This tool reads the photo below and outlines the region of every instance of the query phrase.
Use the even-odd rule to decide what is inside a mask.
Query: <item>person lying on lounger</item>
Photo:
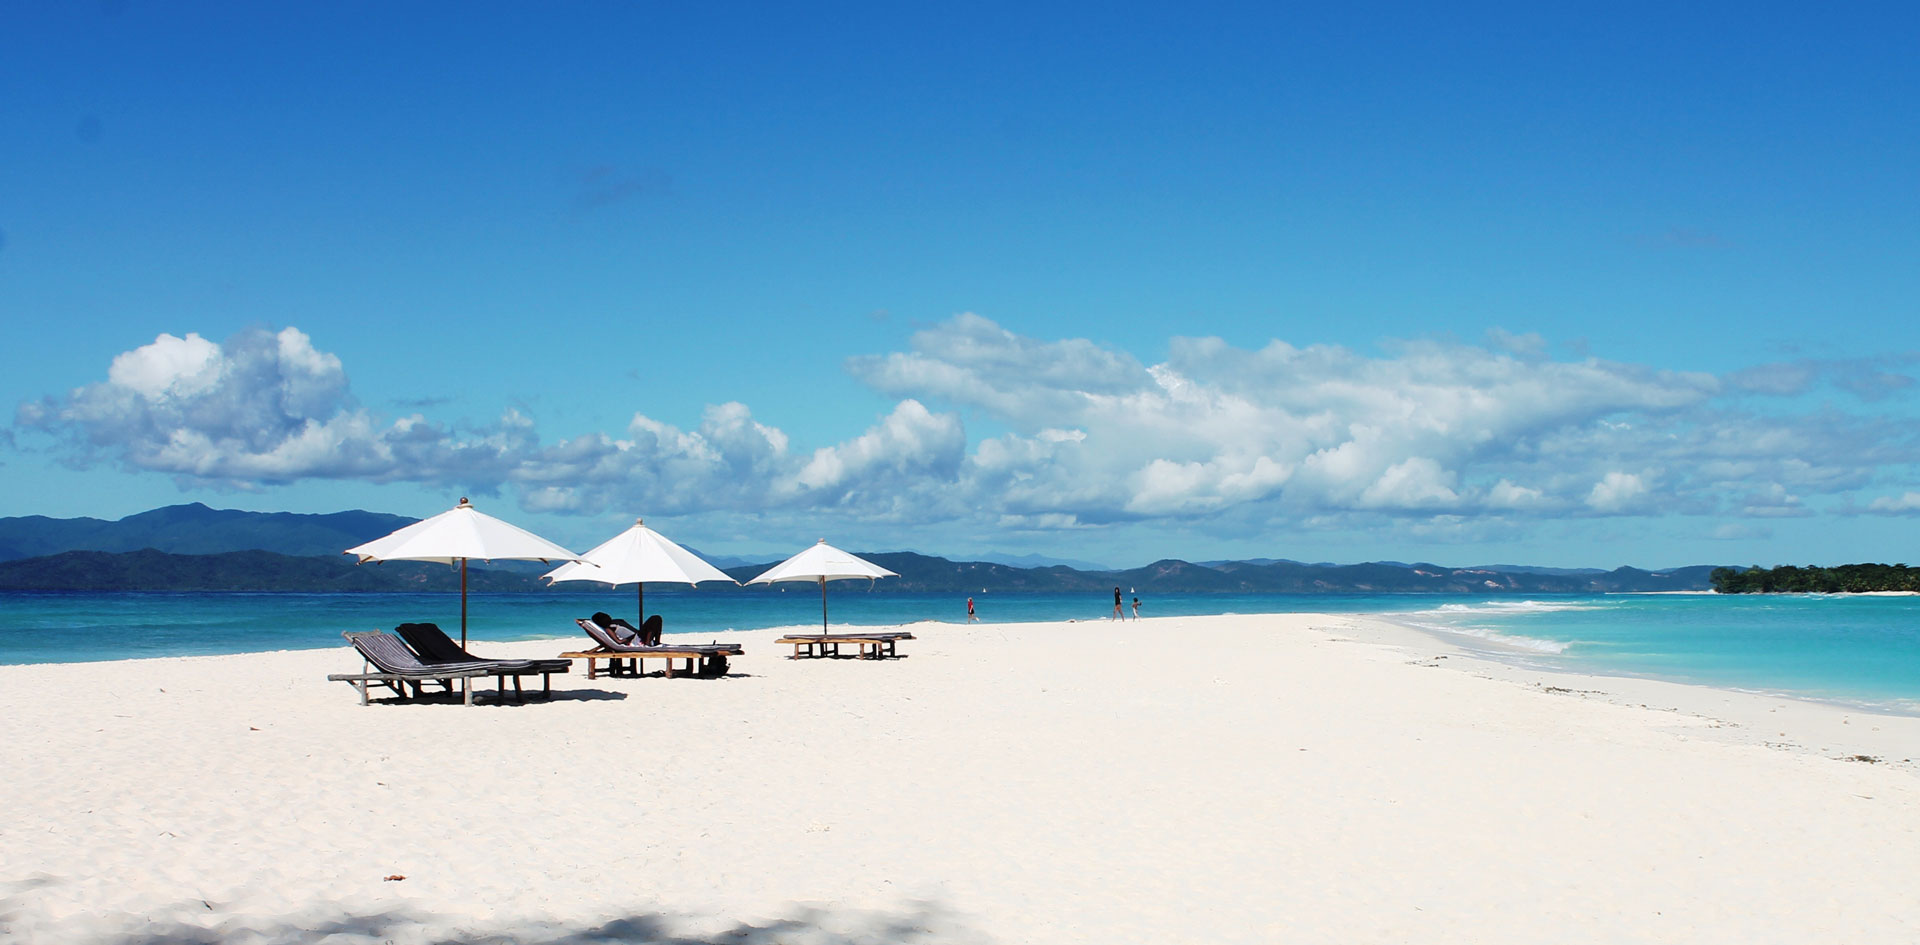
[[[590,617],[595,623],[607,631],[616,642],[625,645],[660,646],[663,629],[663,619],[657,614],[645,619],[639,628],[620,618],[615,618],[603,612],[597,612]]]

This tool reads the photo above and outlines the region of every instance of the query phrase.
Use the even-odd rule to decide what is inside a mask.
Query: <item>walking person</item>
[[[1123,596],[1120,588],[1116,586],[1113,591],[1114,603],[1113,614],[1112,619],[1119,620],[1123,620],[1124,616],[1122,608],[1122,600]]]
[[[975,606],[973,598],[969,597],[966,602],[967,616],[968,623],[979,621],[975,612]]]
[[[1133,619],[1138,620],[1140,615],[1140,600],[1136,595],[1132,600],[1132,609]]]

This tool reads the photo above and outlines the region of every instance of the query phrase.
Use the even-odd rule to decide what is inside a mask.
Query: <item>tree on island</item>
[[[1708,577],[1713,588],[1717,593],[1858,593],[1896,591],[1920,592],[1920,568],[1910,568],[1904,564],[1861,563],[1830,567],[1781,565],[1771,569],[1763,569],[1756,565],[1746,570],[1723,567],[1714,569]]]

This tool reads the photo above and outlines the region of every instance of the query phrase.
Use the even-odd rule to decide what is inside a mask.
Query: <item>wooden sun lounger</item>
[[[902,631],[832,634],[790,634],[781,638],[776,642],[794,645],[793,659],[835,657],[840,656],[840,644],[856,645],[859,658],[881,659],[898,657],[896,645],[898,641],[915,639],[913,633]]]
[[[598,661],[607,661],[609,666],[604,675],[615,677],[637,677],[645,675],[644,660],[652,658],[666,660],[666,676],[676,676],[675,660],[682,659],[687,661],[683,674],[698,675],[698,661],[717,654],[740,655],[745,651],[737,645],[694,646],[684,647],[664,645],[638,650],[617,652],[597,650],[560,653],[561,658],[586,660],[588,667],[587,679],[596,679]]]
[[[433,623],[403,623],[393,629],[419,656],[422,662],[430,664],[445,663],[491,663],[506,667],[523,667],[530,672],[553,673],[567,673],[570,669],[570,661],[563,659],[531,659],[519,660],[487,658],[474,655],[462,648]]]
[[[360,692],[363,705],[370,704],[369,683],[381,683],[403,698],[408,697],[407,687],[412,686],[414,699],[423,697],[426,684],[438,683],[452,693],[454,679],[462,680],[463,703],[472,705],[472,678],[492,676],[497,680],[500,700],[504,702],[507,678],[512,678],[515,702],[523,698],[521,676],[536,674],[542,675],[544,696],[551,700],[551,674],[568,672],[571,663],[561,661],[497,660],[432,660],[423,658],[398,637],[382,631],[349,632],[342,634],[360,653],[367,664],[379,671],[354,674],[330,674],[328,680],[353,683]]]
[[[523,700],[521,676],[539,674],[543,682],[542,696],[551,701],[551,675],[570,672],[571,661],[562,659],[505,660],[479,657],[465,651],[433,623],[406,623],[395,626],[395,631],[426,665],[489,664],[491,674],[501,678],[503,696],[505,678],[512,677],[516,701]]]
[[[698,675],[700,661],[713,656],[735,656],[744,654],[744,648],[737,644],[664,644],[653,646],[621,644],[612,639],[605,630],[590,620],[576,620],[577,624],[599,645],[593,649],[560,654],[561,658],[586,660],[588,667],[588,679],[596,678],[598,661],[606,660],[610,666],[606,675],[636,677],[645,675],[644,659],[655,658],[665,660],[667,677],[675,676],[675,659],[687,660],[685,674]]]
[[[452,680],[488,676],[488,670],[463,670],[455,672],[436,671],[437,675],[419,676],[408,674],[377,672],[354,674],[328,674],[327,681],[344,681],[354,685],[360,694],[362,706],[370,705],[370,684],[384,685],[402,698],[420,698],[425,695],[422,685],[435,682],[447,688],[448,693],[454,691]],[[472,687],[462,687],[464,705],[472,705]],[[407,685],[414,686],[410,696]]]
[[[370,688],[372,684],[384,685],[402,698],[423,698],[427,684],[437,684],[450,694],[455,691],[454,680],[470,681],[473,677],[483,677],[492,674],[491,667],[481,664],[458,666],[444,664],[432,666],[420,664],[410,651],[405,662],[390,662],[390,647],[405,648],[398,638],[379,631],[362,633],[348,632],[343,634],[360,652],[368,666],[377,667],[378,671],[349,674],[328,674],[327,681],[343,681],[354,685],[360,694],[362,706],[370,704]],[[472,686],[462,684],[463,704],[472,705]]]

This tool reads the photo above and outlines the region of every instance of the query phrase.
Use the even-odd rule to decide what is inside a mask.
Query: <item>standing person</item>
[[[1132,613],[1135,620],[1139,619],[1140,603],[1140,599],[1136,596],[1132,598]]]
[[[1113,591],[1114,602],[1113,619],[1118,620],[1124,619],[1122,607],[1122,590],[1116,585]]]
[[[979,621],[975,612],[975,606],[973,598],[969,597],[966,602],[967,614],[968,623]]]

